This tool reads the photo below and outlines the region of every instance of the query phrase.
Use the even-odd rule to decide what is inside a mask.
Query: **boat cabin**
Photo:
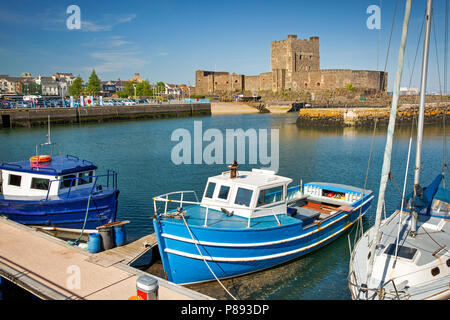
[[[344,185],[328,183],[313,182],[298,186],[287,188],[293,180],[289,178],[276,175],[274,171],[257,169],[250,171],[242,171],[233,173],[229,171],[209,178],[201,202],[202,207],[221,211],[228,215],[235,215],[250,219],[258,217],[281,214],[286,214],[304,221],[305,224],[313,221],[325,219],[341,211],[350,211],[354,209],[354,205],[366,195],[371,193],[371,191]]]
[[[26,197],[49,197],[60,196],[76,190],[92,188],[95,182],[94,179],[96,167],[91,161],[83,160],[73,156],[68,155],[66,156],[56,156],[43,163],[33,162],[28,160],[24,161],[5,163],[0,163],[0,171],[2,179],[2,191],[5,198],[13,198],[18,197],[22,199]]]
[[[276,175],[274,171],[258,169],[254,169],[251,171],[243,171],[235,172],[234,178],[232,172],[224,172],[220,175],[214,176],[209,178],[202,198],[201,206],[223,211],[247,218],[251,218],[277,214],[286,213],[287,207],[286,197],[287,193],[287,185],[293,181],[292,179]]]

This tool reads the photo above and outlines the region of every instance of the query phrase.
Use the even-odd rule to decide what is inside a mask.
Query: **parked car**
[[[11,107],[9,101],[5,100],[0,100],[0,108],[3,109],[10,109]]]

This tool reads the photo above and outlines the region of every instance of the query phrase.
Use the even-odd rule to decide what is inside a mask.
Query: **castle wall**
[[[326,90],[345,87],[350,84],[354,87],[371,89],[379,91],[387,91],[387,73],[376,71],[341,69],[320,70],[320,49],[318,37],[311,37],[307,40],[299,40],[296,35],[290,35],[284,40],[271,42],[271,72],[261,73],[260,75],[250,76],[231,74],[227,72],[217,72],[200,70],[196,71],[196,94],[233,93],[247,91],[254,92],[269,90],[276,92],[287,89],[296,90]]]

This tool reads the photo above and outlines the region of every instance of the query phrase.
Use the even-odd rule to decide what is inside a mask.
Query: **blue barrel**
[[[101,251],[101,239],[99,234],[97,233],[91,233],[90,235],[89,233],[88,248],[89,252],[92,253],[97,253]]]
[[[115,233],[115,240],[116,246],[121,246],[125,244],[126,242],[126,236],[125,225],[120,226],[114,227]]]

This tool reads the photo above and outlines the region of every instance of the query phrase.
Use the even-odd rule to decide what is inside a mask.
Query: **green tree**
[[[137,81],[127,81],[123,89],[123,95],[125,95],[127,97],[134,97],[134,84],[137,87],[138,83]],[[136,96],[137,94],[137,89],[136,87]]]
[[[95,70],[93,70],[89,78],[88,84],[87,87],[87,93],[93,96],[98,96],[100,93],[101,89],[100,80],[96,73],[95,74]]]
[[[77,98],[80,97],[83,91],[82,82],[82,78],[78,76],[73,82],[69,89],[69,94]]]
[[[141,83],[137,84],[136,89],[138,97],[139,96],[148,96],[152,95],[152,92],[150,84],[148,81],[142,81]]]

